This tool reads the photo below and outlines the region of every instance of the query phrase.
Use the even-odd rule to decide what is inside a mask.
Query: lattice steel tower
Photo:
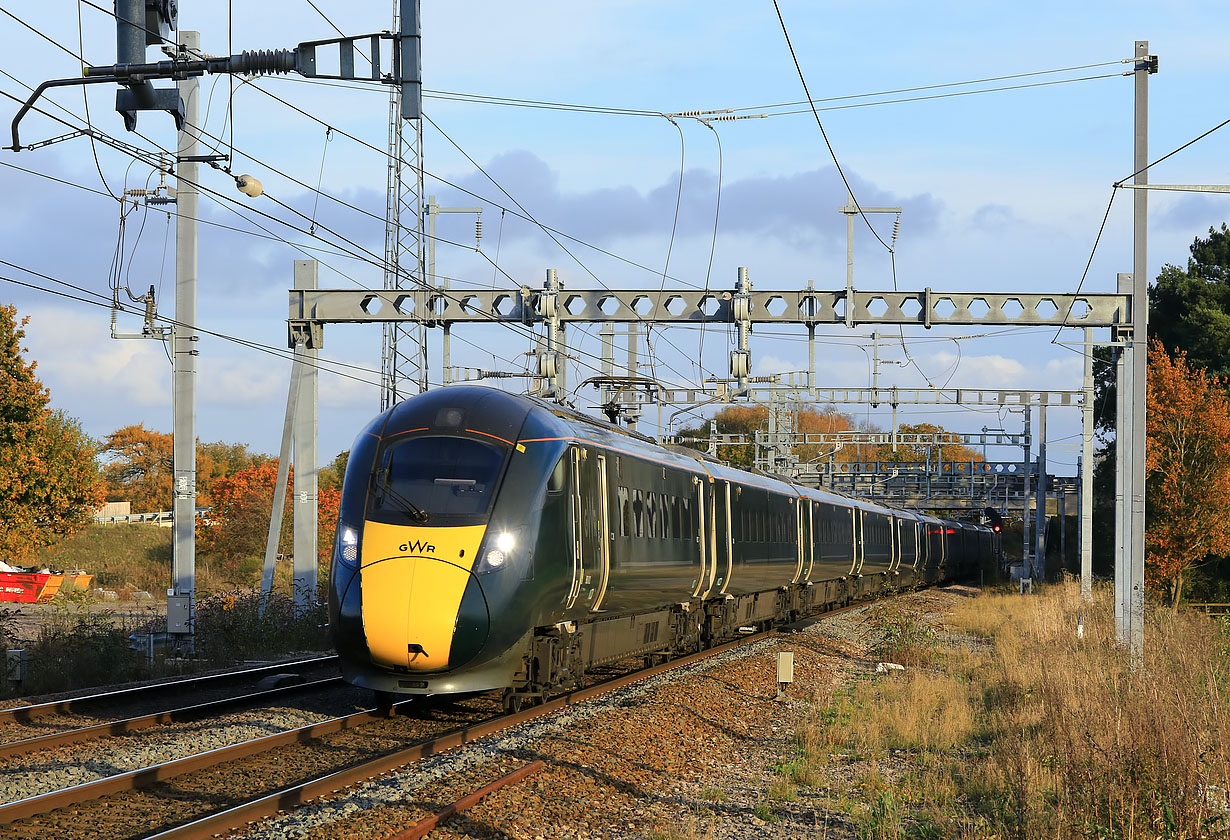
[[[384,285],[385,290],[409,289],[433,282],[425,276],[422,150],[422,120],[418,108],[418,89],[413,94],[414,102],[406,102],[402,85],[393,85],[390,94]],[[425,329],[419,320],[383,323],[381,410],[426,389],[427,365]],[[418,63],[419,0],[394,0],[393,31],[413,36],[414,62]]]

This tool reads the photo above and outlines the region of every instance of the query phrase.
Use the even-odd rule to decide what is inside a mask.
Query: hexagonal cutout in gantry
[[[460,309],[463,313],[471,313],[479,311],[479,298],[474,295],[466,295],[461,300],[459,305]]]
[[[581,295],[573,294],[567,297],[564,302],[564,310],[573,316],[578,316],[584,312],[587,306],[585,299]]]
[[[360,304],[361,309],[367,314],[371,316],[375,316],[379,314],[384,305],[384,301],[376,295],[367,295],[362,300]]]
[[[887,312],[889,307],[887,302],[883,297],[877,296],[868,301],[867,308],[868,313],[874,318],[882,318]]]
[[[616,296],[612,295],[605,295],[598,300],[598,309],[605,315],[609,317],[614,316],[622,308],[622,304]]]
[[[702,312],[708,317],[714,316],[719,310],[722,302],[714,295],[705,295],[700,302],[699,307]]]
[[[413,314],[415,309],[415,303],[412,295],[398,295],[393,302],[393,307],[396,312],[405,316],[409,316]]]
[[[654,302],[648,295],[639,295],[631,302],[631,307],[639,316],[643,318],[651,314],[654,308]]]
[[[1092,308],[1087,299],[1079,298],[1073,301],[1068,316],[1069,320],[1082,320],[1088,318],[1092,311]]]
[[[917,319],[922,310],[922,304],[916,297],[910,297],[903,302],[901,306],[902,311],[905,316],[910,319]]]
[[[779,295],[773,295],[765,304],[765,310],[773,317],[780,317],[784,314],[788,307],[785,298]]]
[[[514,295],[509,294],[501,294],[494,299],[493,304],[493,308],[496,314],[503,317],[507,317],[514,311],[516,303]]]
[[[663,304],[667,312],[672,316],[677,317],[685,311],[687,305],[685,299],[678,295],[671,295]]]
[[[990,307],[986,300],[982,298],[975,298],[970,303],[968,308],[971,316],[976,319],[980,319],[985,318],[990,311]]]
[[[1011,319],[1017,319],[1024,311],[1024,307],[1018,299],[1011,298],[1004,302],[1001,310],[1006,318]]]
[[[1044,298],[1035,306],[1035,311],[1038,316],[1045,319],[1053,319],[1059,311],[1058,307],[1053,299],[1048,298]]]
[[[952,317],[955,313],[957,308],[954,302],[949,297],[942,297],[933,304],[933,310],[936,317],[942,319],[946,319]]]

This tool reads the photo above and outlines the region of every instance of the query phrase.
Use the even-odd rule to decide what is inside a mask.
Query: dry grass
[[[859,681],[834,697],[814,720],[798,729],[799,754],[811,770],[841,781],[838,806],[853,818],[863,837],[1091,838],[1129,840],[1152,838],[1230,837],[1230,635],[1225,627],[1200,616],[1159,612],[1149,615],[1144,666],[1135,668],[1115,639],[1107,592],[1088,605],[1073,586],[1055,586],[1036,596],[992,595],[965,601],[950,615],[949,628],[969,634],[969,643],[941,645],[935,636],[929,669],[914,668],[899,677]],[[1085,638],[1075,636],[1079,615],[1084,615]]]
[[[116,591],[121,600],[130,600],[134,591],[147,591],[159,599],[170,584],[173,529],[150,524],[125,524],[121,525],[93,525],[78,534],[44,550],[36,560],[38,564],[60,570],[80,570],[96,575],[95,587]],[[246,558],[237,569],[227,572],[215,558],[198,554],[196,561],[196,585],[199,594],[226,593],[239,589],[259,587],[263,557]],[[292,563],[282,559],[275,568],[274,590],[291,593]]]

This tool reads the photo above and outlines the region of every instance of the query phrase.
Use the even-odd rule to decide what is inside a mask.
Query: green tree
[[[1212,376],[1223,377],[1230,375],[1230,229],[1223,223],[1220,230],[1210,228],[1208,238],[1197,237],[1190,247],[1186,270],[1168,264],[1163,267],[1155,284],[1149,288],[1150,338],[1158,340],[1169,354],[1184,351],[1190,365],[1205,368]]]
[[[26,318],[19,321],[15,306],[0,306],[0,558],[21,562],[41,548],[86,526],[104,499],[95,460],[97,445],[85,434],[77,421],[49,408],[50,394],[35,374],[36,363],[23,359]]]

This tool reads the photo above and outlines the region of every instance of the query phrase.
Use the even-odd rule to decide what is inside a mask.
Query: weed
[[[769,784],[766,791],[767,795],[770,800],[786,802],[796,801],[798,795],[798,791],[796,786],[787,778],[781,775],[775,775],[773,779]]]
[[[805,749],[802,755],[797,756],[792,760],[776,766],[772,769],[780,776],[797,785],[808,787],[815,787],[819,782],[819,775],[808,759]]]
[[[781,818],[767,802],[761,801],[754,807],[753,812],[756,817],[767,823],[775,823],[781,821]]]
[[[328,641],[324,628],[327,619],[324,605],[316,604],[305,610],[297,610],[291,597],[277,591],[264,598],[258,592],[236,591],[231,593],[211,595],[197,604],[195,628],[200,656],[213,661],[231,661],[266,658],[294,652],[327,649]]]
[[[698,792],[698,798],[707,801],[718,803],[723,803],[728,801],[728,797],[723,790],[716,788],[704,788]]]

